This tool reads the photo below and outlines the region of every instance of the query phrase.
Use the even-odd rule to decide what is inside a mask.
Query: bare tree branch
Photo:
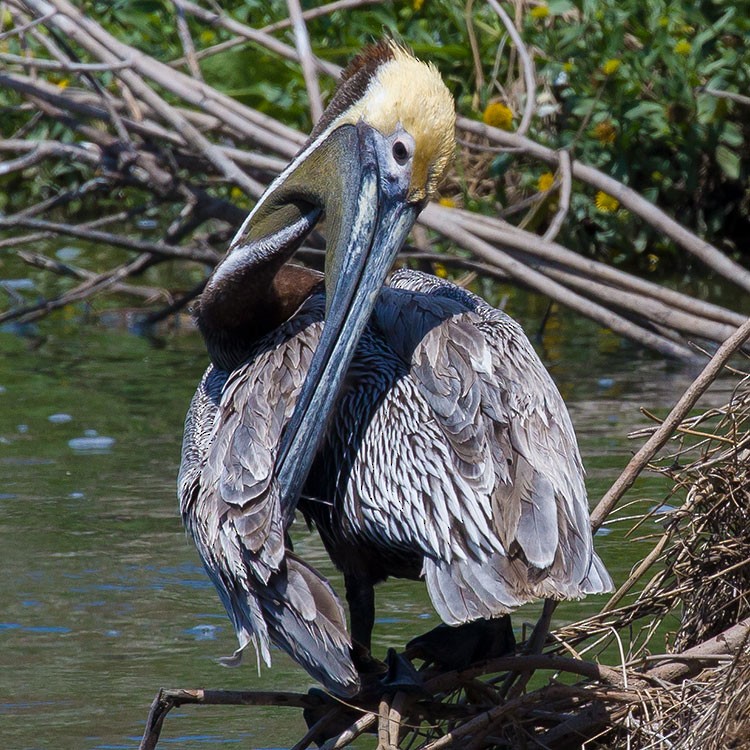
[[[176,10],[177,29],[183,48],[184,53],[191,75],[197,80],[202,81],[203,79],[198,62],[194,45],[180,0],[173,0]]]
[[[529,129],[536,105],[536,78],[532,59],[513,21],[497,0],[487,0],[488,4],[500,18],[514,44],[520,59],[523,72],[526,91],[523,114],[517,132],[519,136],[524,135]]]
[[[28,57],[24,57],[8,53],[0,53],[0,61],[10,64],[16,64],[27,68],[68,72],[104,72],[121,70],[131,66],[129,61],[125,60],[110,64],[106,63],[76,63],[64,61],[58,61],[39,58]]]
[[[572,175],[570,154],[566,149],[559,152],[560,157],[559,170],[561,177],[561,185],[558,210],[543,237],[544,240],[551,242],[556,238],[567,216],[570,206],[570,202],[572,190]]]
[[[315,68],[315,63],[305,22],[299,0],[287,0],[287,5],[295,36],[297,52],[298,52],[308,94],[313,124],[317,123],[323,112],[323,106]]]
[[[73,225],[61,224],[44,220],[27,218],[23,216],[16,215],[9,217],[0,217],[0,229],[10,229],[23,228],[38,231],[52,232],[61,235],[73,236],[82,239],[146,253],[162,258],[171,258],[215,265],[220,256],[211,250],[183,248],[171,246],[158,242],[149,242],[114,234],[89,229]]]

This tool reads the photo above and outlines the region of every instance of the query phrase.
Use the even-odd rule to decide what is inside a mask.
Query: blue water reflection
[[[0,450],[0,546],[3,569],[0,592],[0,745],[17,750],[43,747],[64,750],[128,750],[137,747],[151,700],[160,686],[304,691],[314,683],[281,652],[274,651],[274,667],[258,675],[251,655],[243,668],[228,671],[214,660],[235,650],[232,629],[181,525],[177,512],[175,485],[184,413],[206,361],[197,335],[174,337],[158,350],[140,337],[57,322],[32,341],[9,332],[0,333]],[[627,431],[644,425],[639,406],[663,411],[692,379],[693,373],[661,363],[598,331],[562,316],[553,337],[545,336],[540,347],[567,401],[581,440],[591,497],[598,499],[632,454]],[[227,744],[271,748],[289,747],[305,732],[300,713],[287,709],[212,707],[187,707],[168,716],[161,745],[179,747],[216,747]],[[421,583],[393,581],[378,589],[375,652],[380,654],[438,623]],[[649,543],[635,540],[622,544],[623,526],[610,522],[595,541],[617,581],[622,581]],[[340,577],[332,569],[319,542],[297,523],[293,531],[297,550],[342,589]],[[631,494],[647,507],[662,505],[667,489],[659,478],[642,479]],[[595,611],[600,604],[594,598],[561,607],[555,615],[558,623]],[[513,619],[517,628],[535,618],[537,610],[530,606]],[[717,404],[727,396],[720,386],[712,397]]]

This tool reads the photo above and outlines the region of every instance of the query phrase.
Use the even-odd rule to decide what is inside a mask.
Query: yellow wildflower
[[[449,275],[446,267],[440,263],[436,262],[432,265],[434,274],[434,275],[440,278],[447,279]]]
[[[602,66],[602,72],[608,76],[612,75],[617,72],[617,71],[621,65],[621,60],[617,58],[611,58],[606,61]]]
[[[412,3],[414,11],[420,11],[424,3],[424,0],[413,0],[413,3]]]
[[[569,73],[573,70],[573,66],[574,67],[572,62],[567,62],[562,65],[562,69],[567,73]]]
[[[69,85],[70,82],[68,78],[63,78],[57,82],[57,87],[62,90],[66,89]]]
[[[233,201],[241,201],[244,197],[244,192],[237,186],[233,186],[230,191],[230,196]]]
[[[513,119],[513,111],[505,105],[499,102],[488,104],[483,114],[483,122],[488,125],[507,131],[511,130]]]
[[[657,270],[659,263],[659,257],[652,253],[648,253],[647,258],[648,268],[649,272],[654,272]]]
[[[677,54],[682,56],[686,56],[690,54],[692,50],[692,47],[689,41],[685,39],[681,39],[674,45],[673,51]]]
[[[216,35],[214,31],[210,29],[204,29],[200,34],[200,41],[205,45],[209,45],[213,43],[216,39]]]
[[[455,208],[456,204],[455,200],[449,197],[441,197],[439,201],[439,205],[449,208]]]
[[[538,5],[532,8],[530,12],[531,17],[537,19],[542,19],[546,18],[549,14],[549,7],[545,2],[544,4]]]
[[[595,205],[598,210],[603,213],[614,213],[619,207],[619,201],[611,195],[609,195],[602,191],[597,191],[595,198]]]
[[[593,128],[593,134],[600,143],[604,145],[612,145],[615,141],[617,132],[615,127],[610,120],[606,120],[599,123]]]
[[[550,172],[545,172],[539,176],[537,183],[537,188],[539,192],[544,192],[548,190],[553,186],[554,182],[554,175]]]

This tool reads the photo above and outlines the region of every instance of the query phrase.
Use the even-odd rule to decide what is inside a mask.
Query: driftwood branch
[[[75,266],[69,263],[64,263],[52,259],[39,253],[19,251],[18,255],[23,261],[31,266],[50,271],[61,276],[66,276],[87,281],[95,279],[98,275],[90,271]],[[111,283],[113,290],[123,294],[135,296],[150,302],[165,297],[165,290],[158,288],[119,282],[113,279]],[[13,312],[13,317],[23,317],[16,308]]]
[[[179,0],[173,0],[176,10],[176,15],[178,34],[182,44],[186,62],[192,77],[198,80],[203,80],[202,75],[197,57],[193,40],[191,36],[183,8]]]
[[[560,155],[559,170],[561,177],[561,183],[559,199],[559,206],[557,211],[547,230],[543,235],[543,239],[548,242],[552,242],[559,233],[568,214],[570,207],[570,203],[572,191],[572,174],[570,153],[566,150],[561,150]]]
[[[739,649],[746,645],[750,631],[750,618],[745,618],[718,635],[680,653],[668,655],[664,661],[647,672],[648,678],[669,682],[674,682],[701,671],[704,661],[710,663],[717,657],[732,657],[736,655]]]
[[[36,230],[75,237],[93,242],[98,242],[135,251],[147,253],[158,258],[168,258],[185,260],[214,265],[220,256],[212,250],[196,248],[192,249],[175,247],[159,242],[151,242],[139,240],[134,238],[77,226],[57,223],[39,219],[34,219],[16,215],[12,217],[0,218],[0,229],[20,228]]]
[[[321,700],[307,694],[274,692],[189,689],[162,689],[158,693],[151,705],[143,737],[138,750],[153,750],[157,745],[165,717],[174,708],[187,704],[204,705],[284,706],[295,708],[316,708],[321,704]]]
[[[709,87],[704,87],[702,91],[714,97],[727,99],[743,105],[750,107],[750,97],[734,92],[720,90]]]
[[[532,59],[513,21],[497,0],[488,0],[489,5],[501,20],[513,42],[521,62],[525,87],[525,99],[523,113],[517,132],[524,135],[530,127],[536,104],[536,78]]]
[[[593,529],[598,529],[624,494],[633,484],[635,480],[660,449],[664,446],[675,431],[678,425],[683,421],[700,397],[715,380],[722,371],[731,357],[743,346],[750,336],[750,318],[723,343],[701,373],[682,396],[665,420],[644,445],[635,455],[621,475],[592,512],[591,520]]]
[[[686,347],[637,325],[608,309],[604,305],[588,301],[570,289],[547,277],[532,267],[517,260],[467,231],[455,226],[439,207],[431,206],[422,213],[421,220],[425,225],[462,244],[484,260],[498,266],[509,275],[525,284],[542,292],[572,309],[580,312],[621,334],[652,348],[672,358],[689,361],[695,358],[694,353]]]
[[[140,273],[153,262],[151,254],[146,253],[138,256],[132,261],[117,267],[107,272],[94,275],[88,278],[75,288],[55,299],[45,300],[37,304],[0,314],[0,324],[13,319],[18,319],[28,322],[35,320],[52,311],[63,307],[74,302],[83,300],[92,294],[120,284],[121,281],[129,277]]]
[[[710,268],[747,291],[750,291],[750,272],[729,258],[707,242],[698,237],[629,187],[594,168],[574,160],[573,165],[573,177],[614,197],[623,205],[689,252]],[[559,165],[560,158],[559,153],[522,136],[497,129],[459,116],[457,125],[459,129],[485,137],[492,143],[529,155],[554,167]]]
[[[296,46],[299,56],[310,103],[311,115],[313,124],[317,123],[323,113],[323,105],[318,82],[314,59],[306,26],[299,0],[287,0],[287,5],[295,36]]]

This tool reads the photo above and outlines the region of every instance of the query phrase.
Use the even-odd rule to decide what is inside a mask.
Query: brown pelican
[[[368,48],[348,66],[330,105],[305,146],[260,199],[207,284],[196,315],[212,361],[195,394],[186,419],[179,487],[181,513],[240,640],[234,661],[251,641],[260,659],[270,665],[270,643],[280,647],[333,692],[350,696],[360,689],[343,608],[328,582],[293,552],[286,533],[297,508],[316,526],[333,561],[343,571],[354,639],[369,649],[374,613],[374,585],[390,576],[424,578],[437,613],[448,625],[496,617],[534,598],[574,598],[611,589],[611,579],[593,550],[582,467],[573,429],[562,398],[517,323],[478,297],[446,281],[412,271],[398,271],[385,287],[385,278],[419,211],[434,193],[454,150],[454,104],[437,71],[389,40]],[[326,277],[287,262],[323,214],[327,223]]]

